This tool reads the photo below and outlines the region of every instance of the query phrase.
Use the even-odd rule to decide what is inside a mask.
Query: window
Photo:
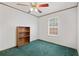
[[[48,35],[51,36],[57,36],[58,34],[58,22],[59,24],[57,17],[55,17],[48,20]]]

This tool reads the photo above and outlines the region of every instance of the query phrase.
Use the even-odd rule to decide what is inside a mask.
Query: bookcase
[[[16,47],[23,46],[24,45],[28,45],[26,44],[30,43],[30,27],[26,27],[18,26],[20,27],[16,27]]]

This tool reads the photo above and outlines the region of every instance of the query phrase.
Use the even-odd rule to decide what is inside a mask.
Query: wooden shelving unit
[[[28,44],[30,41],[30,27],[22,27],[20,26],[16,28],[16,47],[22,46]]]

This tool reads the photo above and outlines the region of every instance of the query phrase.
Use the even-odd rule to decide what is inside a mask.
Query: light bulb
[[[37,11],[39,10],[35,9],[36,12],[39,12]]]
[[[33,8],[29,9],[32,11],[33,11]]]

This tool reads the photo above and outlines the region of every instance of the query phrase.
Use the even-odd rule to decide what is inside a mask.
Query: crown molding
[[[22,12],[28,14],[30,14],[30,15],[35,17],[38,18],[50,15],[56,13],[64,11],[70,9],[78,7],[78,2],[76,6],[69,7],[69,8],[62,9],[57,11],[45,14],[40,16],[35,16],[37,15],[31,14],[29,13],[20,9],[14,7],[1,2],[0,3],[1,4],[5,6],[9,7]]]
[[[28,14],[29,14],[35,17],[39,17],[33,14],[31,14],[27,12],[20,9],[14,7],[1,2],[0,3],[1,4],[5,6],[9,7],[22,12]]]
[[[74,6],[67,8],[60,10],[54,12],[48,13],[37,17],[42,17],[50,15],[56,13],[61,12],[67,10],[78,7],[78,5],[77,5],[75,6]]]

